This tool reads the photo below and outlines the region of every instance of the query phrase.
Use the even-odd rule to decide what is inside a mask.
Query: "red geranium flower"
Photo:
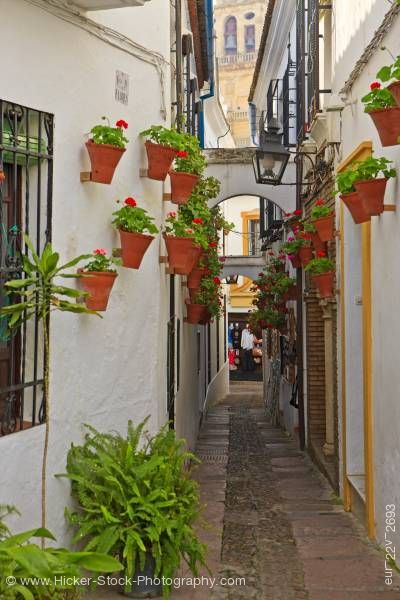
[[[321,206],[325,205],[325,200],[321,198],[317,200],[315,205],[317,206]]]
[[[179,158],[187,158],[188,156],[188,152],[186,151],[178,151],[177,156]]]
[[[214,283],[218,285],[222,284],[221,283],[221,281],[219,277],[214,277],[213,280]]]
[[[167,218],[174,219],[176,218],[177,214],[176,212],[170,212],[167,214]]]
[[[372,90],[381,88],[381,84],[378,82],[376,81],[371,83],[370,88]]]
[[[202,218],[196,218],[191,221],[195,224],[200,224],[200,225],[204,224],[204,222]]]
[[[218,246],[217,242],[210,242],[209,245],[210,248],[216,248]]]
[[[293,215],[300,216],[298,215],[302,215],[302,210],[298,209],[296,209],[293,213]]]
[[[128,128],[128,124],[125,120],[121,119],[116,122],[116,126],[120,128],[126,129]]]
[[[125,204],[129,206],[134,207],[138,204],[137,203],[133,197],[129,197],[125,199]]]
[[[226,258],[224,257],[219,257],[219,261],[221,262],[225,262]]]
[[[96,249],[92,252],[96,255],[105,255],[107,254],[106,250],[102,248],[97,248],[99,249]]]
[[[326,253],[323,251],[318,251],[317,253],[317,257],[321,258],[326,257]]]

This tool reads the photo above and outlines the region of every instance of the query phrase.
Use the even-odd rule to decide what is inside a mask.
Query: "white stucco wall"
[[[398,345],[400,337],[400,320],[398,316],[397,303],[400,292],[397,258],[400,251],[400,240],[399,235],[400,217],[398,204],[399,178],[389,182],[384,203],[397,205],[397,212],[386,212],[379,217],[373,217],[371,222],[372,276],[372,302],[373,464],[375,499],[375,514],[377,538],[382,545],[385,538],[385,508],[387,504],[400,504],[400,483],[396,473],[400,457],[399,427],[400,419],[400,409],[398,398],[400,387],[400,373],[398,367]],[[350,458],[349,468],[356,470],[363,467],[363,400],[361,344],[362,340],[361,317],[362,307],[355,304],[355,296],[361,296],[361,227],[354,224],[346,213],[345,230],[346,373],[347,402],[348,454]],[[357,60],[379,26],[390,7],[388,3],[377,0],[355,0],[353,10],[349,11],[346,0],[336,0],[334,18],[335,27],[334,34],[334,92],[340,90]],[[368,62],[352,88],[348,100],[355,102],[353,106],[345,108],[342,114],[343,157],[347,156],[361,141],[372,140],[376,157],[384,156],[394,161],[394,166],[398,169],[400,165],[398,146],[382,148],[376,131],[369,116],[364,113],[360,98],[366,94],[380,67],[392,62],[387,52],[378,49]],[[395,55],[400,53],[398,33],[399,16],[382,43]],[[397,547],[400,543],[400,535],[397,531],[391,538]]]
[[[109,251],[120,243],[110,223],[116,200],[132,196],[161,224],[170,203],[162,202],[163,183],[139,177],[139,168],[146,166],[143,144],[137,133],[154,123],[160,123],[160,83],[156,68],[124,52],[22,0],[15,0],[11,3],[1,0],[0,46],[5,57],[13,47],[12,58],[3,65],[1,98],[55,114],[53,245],[65,260],[103,246]],[[139,270],[121,269],[103,319],[63,314],[53,316],[51,324],[51,432],[48,471],[48,526],[63,544],[68,538],[62,510],[69,500],[69,483],[54,478],[54,474],[65,471],[66,453],[71,443],[82,440],[82,423],[89,423],[101,430],[125,431],[128,419],[138,422],[150,414],[149,428],[154,432],[167,421],[166,398],[167,322],[169,318],[169,278],[159,260],[159,254],[166,254],[159,236],[151,245]],[[40,470],[44,431],[43,426],[0,438],[1,471],[0,478],[0,503],[14,503],[22,513],[18,528],[30,528],[40,524]],[[190,446],[194,446],[199,419],[199,395],[204,399],[207,391],[195,367],[197,352],[195,328],[183,323],[185,294],[180,277],[176,277],[176,315],[181,318],[181,383],[176,402],[176,427],[178,435],[186,437]],[[112,121],[123,117],[129,124],[127,135],[130,141],[111,185],[80,183],[79,173],[90,169],[83,136],[106,114]],[[94,13],[90,16],[161,52],[168,62],[170,58],[170,2],[154,0],[144,7]],[[128,106],[117,103],[113,97],[116,68],[130,75],[130,93]],[[165,65],[166,107],[170,107],[170,71]]]

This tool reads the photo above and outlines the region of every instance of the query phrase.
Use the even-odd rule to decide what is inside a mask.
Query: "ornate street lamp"
[[[255,176],[257,183],[272,185],[276,186],[280,184],[290,156],[290,151],[282,144],[282,134],[278,133],[280,126],[275,118],[271,119],[268,124],[268,130],[265,131],[263,117],[260,120],[260,130],[259,134],[260,142],[259,148],[257,148],[253,157],[253,165]]]

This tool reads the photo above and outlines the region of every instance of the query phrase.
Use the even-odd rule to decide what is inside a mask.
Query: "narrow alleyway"
[[[190,583],[174,590],[170,600],[355,600],[400,599],[400,577],[395,577],[392,587],[385,586],[384,557],[367,539],[364,531],[351,514],[345,513],[328,484],[309,459],[283,431],[267,423],[258,382],[231,383],[231,393],[223,402],[210,410],[202,428],[196,452],[203,461],[196,474],[200,484],[205,518],[210,526],[200,534],[209,547],[208,560],[215,582],[205,581],[194,588]],[[109,600],[120,597],[117,592],[97,589],[90,597],[97,600]],[[191,577],[183,568],[177,577]]]

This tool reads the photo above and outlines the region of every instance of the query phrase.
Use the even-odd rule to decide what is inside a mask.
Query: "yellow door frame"
[[[374,486],[373,435],[373,406],[372,379],[373,375],[372,354],[372,296],[371,273],[371,223],[365,223],[361,225],[362,245],[362,300],[363,374],[364,420],[364,456],[366,504],[366,526],[368,535],[371,539],[375,538],[375,509]],[[346,379],[346,340],[345,317],[345,267],[344,244],[345,239],[344,222],[344,208],[341,202],[340,211],[340,265],[341,339],[341,363],[342,423],[343,485],[344,504],[345,510],[351,510],[351,496],[347,470]],[[372,141],[364,141],[348,156],[337,166],[337,173],[345,170],[354,160],[362,160],[372,154]]]

